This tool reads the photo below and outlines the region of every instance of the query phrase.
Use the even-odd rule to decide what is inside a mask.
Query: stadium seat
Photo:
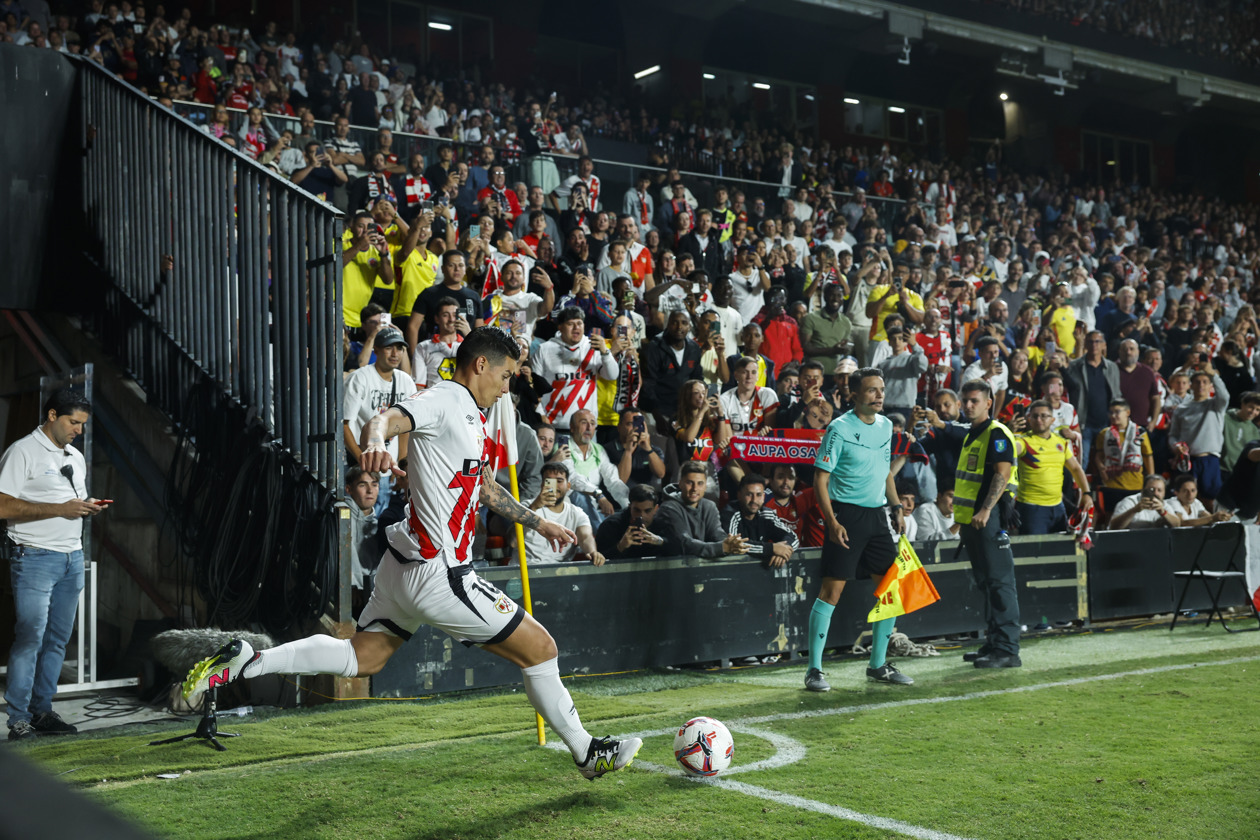
[[[1247,590],[1244,572],[1236,568],[1234,556],[1244,537],[1245,530],[1236,523],[1216,523],[1208,529],[1199,551],[1190,569],[1173,572],[1174,578],[1181,578],[1185,581],[1174,613],[1170,631],[1174,630],[1188,590],[1194,580],[1201,580],[1212,602],[1206,626],[1210,626],[1214,616],[1219,618],[1221,626],[1228,632],[1244,632],[1260,630],[1260,616]],[[1236,580],[1244,592],[1244,599],[1257,623],[1256,627],[1232,628],[1226,622],[1219,603],[1226,584],[1229,580]],[[1224,571],[1206,571],[1200,564],[1205,556],[1218,555],[1223,549],[1226,560]],[[1213,581],[1218,582],[1214,592],[1212,585]]]

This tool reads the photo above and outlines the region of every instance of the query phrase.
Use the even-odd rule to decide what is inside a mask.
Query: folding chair
[[[1205,628],[1211,625],[1214,615],[1227,632],[1244,632],[1260,630],[1260,616],[1247,589],[1244,572],[1236,567],[1234,557],[1245,535],[1244,529],[1239,523],[1216,523],[1209,527],[1199,551],[1190,569],[1173,572],[1174,577],[1186,579],[1174,612],[1170,633],[1175,627],[1185,598],[1192,581],[1201,580],[1212,602]],[[1219,603],[1224,588],[1228,580],[1236,580],[1244,593],[1244,599],[1256,621],[1258,626],[1241,629],[1231,628],[1226,622]],[[1218,556],[1222,550],[1226,550],[1225,556],[1227,560],[1224,571],[1211,571],[1203,569],[1201,561],[1210,550],[1212,556]],[[1218,582],[1214,592],[1211,585],[1212,580]]]

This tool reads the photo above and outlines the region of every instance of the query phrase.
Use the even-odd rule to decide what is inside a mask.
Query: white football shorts
[[[444,632],[467,645],[497,644],[507,639],[523,619],[524,613],[516,603],[466,565],[449,567],[438,560],[427,562],[400,562],[393,552],[387,549],[376,572],[374,589],[358,621],[358,630],[390,633],[405,640],[409,639],[421,625],[428,625]]]

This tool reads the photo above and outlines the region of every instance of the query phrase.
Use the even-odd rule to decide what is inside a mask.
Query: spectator
[[[343,168],[332,163],[332,158],[320,143],[313,141],[306,144],[304,148],[304,166],[294,171],[291,176],[292,181],[308,192],[324,200],[329,200],[337,187],[347,184],[348,177]]]
[[[720,233],[713,228],[713,212],[708,209],[699,209],[696,214],[696,224],[694,229],[682,237],[678,244],[679,250],[692,254],[696,268],[705,271],[709,277],[718,277],[724,272],[725,260],[722,246],[719,237]]]
[[[1153,418],[1158,418],[1162,412],[1162,397],[1159,385],[1159,374],[1148,366],[1138,361],[1140,350],[1137,342],[1132,339],[1126,339],[1121,342],[1119,349],[1119,377],[1121,394],[1131,407],[1133,421],[1144,428],[1149,427],[1152,423]]]
[[[798,485],[798,475],[795,467],[790,464],[772,464],[765,502],[765,508],[792,528],[802,547],[821,547],[825,534],[825,523],[821,509],[817,503],[813,487],[806,483]]]
[[[850,340],[854,327],[848,317],[841,311],[844,300],[844,292],[839,283],[828,283],[823,289],[823,308],[807,314],[800,325],[800,340],[804,360],[820,362],[825,370],[834,370],[836,365],[853,344]]]
[[[764,435],[775,427],[775,417],[778,407],[778,398],[773,389],[766,387],[757,387],[755,383],[758,366],[755,359],[740,356],[733,366],[733,376],[736,386],[720,394],[719,401],[723,414],[729,421],[732,433],[738,435]]]
[[[641,411],[631,408],[621,411],[617,428],[617,436],[607,446],[608,457],[617,467],[618,477],[632,490],[643,483],[659,489],[667,474],[672,474],[667,466],[665,447],[657,445],[648,431],[645,416]],[[675,455],[674,466],[676,472],[677,461]]]
[[[362,173],[359,168],[366,165],[364,154],[359,144],[349,136],[350,122],[346,116],[338,116],[334,122],[334,136],[326,144],[331,164],[342,169],[346,177],[351,180],[357,179]]]
[[[440,381],[451,378],[454,372],[455,358],[460,344],[469,331],[467,323],[459,315],[459,301],[449,296],[442,296],[435,305],[436,330],[431,337],[418,342],[413,354],[412,369],[417,384],[421,387],[432,387]]]
[[[542,405],[542,415],[559,430],[568,430],[573,416],[577,411],[596,409],[597,382],[615,382],[619,374],[618,365],[606,341],[600,336],[586,337],[585,332],[585,319],[581,309],[572,306],[562,309],[556,318],[557,334],[535,350],[532,360],[534,373],[551,384],[551,395]]]
[[[504,264],[500,272],[501,290],[492,294],[486,301],[487,311],[491,325],[507,329],[515,335],[522,337],[527,343],[532,341],[534,328],[540,314],[551,312],[554,304],[554,287],[547,273],[540,269],[531,269],[531,278],[535,284],[544,289],[542,297],[525,289],[525,270],[521,260],[511,259]]]
[[[656,413],[665,421],[658,420],[658,428],[665,428],[675,414],[675,402],[684,382],[701,379],[703,372],[700,364],[701,348],[687,336],[690,330],[690,319],[685,312],[677,311],[671,314],[665,330],[658,339],[648,344],[643,355],[643,384],[640,403],[644,410]]]
[[[743,537],[723,532],[716,505],[705,497],[707,489],[707,478],[704,464],[689,462],[682,465],[679,483],[665,488],[665,498],[654,520],[654,530],[665,538],[662,554],[669,556],[691,556],[711,559],[724,555],[744,554],[749,546]]]
[[[753,320],[764,304],[764,292],[769,289],[771,284],[769,275],[764,269],[761,258],[752,245],[740,245],[737,250],[737,266],[729,275],[731,292],[730,303],[739,313],[741,322],[746,323]],[[715,296],[715,302],[721,303]]]
[[[609,456],[603,446],[595,441],[596,419],[592,411],[581,409],[571,415],[569,461],[572,473],[571,480],[573,488],[580,496],[573,501],[588,514],[594,527],[617,509],[625,508],[629,490],[620,477],[616,463]]]
[[[1223,443],[1221,455],[1221,465],[1223,474],[1227,475],[1233,471],[1238,460],[1248,443],[1260,437],[1260,429],[1255,422],[1256,417],[1260,415],[1260,393],[1254,392],[1242,393],[1239,408],[1226,411],[1223,423]]]
[[[1220,457],[1224,444],[1224,418],[1230,395],[1219,375],[1209,364],[1206,370],[1193,373],[1190,386],[1193,399],[1178,406],[1172,416],[1169,431],[1169,446],[1182,445],[1190,459],[1195,483],[1195,498],[1201,490],[1204,498],[1213,501],[1219,493],[1222,485]]]
[[[377,537],[378,523],[375,508],[379,498],[379,480],[375,474],[364,472],[359,466],[352,466],[345,473],[345,492],[350,513],[351,575],[352,587],[365,595],[371,592],[374,573],[382,554]]]
[[[541,469],[545,463],[537,435],[518,413],[516,430],[518,491],[520,500],[528,500],[536,498],[541,491],[542,486]],[[511,492],[511,479],[509,471],[505,469],[498,469],[494,479],[506,490]]]
[[[1090,331],[1085,338],[1085,354],[1070,363],[1066,373],[1068,392],[1074,405],[1080,407],[1082,427],[1082,449],[1084,462],[1091,463],[1091,451],[1099,433],[1109,425],[1109,407],[1112,400],[1122,398],[1118,365],[1105,358],[1106,339],[1100,331]]]
[[[1020,516],[1020,534],[1039,534],[1060,533],[1068,530],[1068,519],[1063,505],[1065,468],[1070,473],[1077,487],[1076,509],[1087,508],[1093,504],[1089,482],[1081,465],[1072,453],[1069,443],[1059,434],[1054,433],[1055,417],[1051,404],[1044,400],[1036,400],[1030,407],[1028,417],[1029,431],[1018,436],[1016,440],[1020,488],[1016,508]],[[1114,504],[1108,496],[1108,506]]]
[[[394,192],[390,174],[386,168],[386,160],[383,152],[377,151],[371,154],[369,160],[369,171],[349,186],[349,205],[351,209],[373,209],[379,200],[385,199],[396,205],[397,198]]]
[[[507,189],[506,182],[506,172],[503,166],[499,164],[493,164],[489,170],[490,178],[490,185],[476,193],[476,198],[479,203],[490,197],[495,201],[510,225],[521,213],[521,208],[518,197],[512,190]]]
[[[527,200],[514,224],[514,231],[517,237],[526,240],[537,252],[537,245],[529,241],[529,235],[534,230],[536,214],[542,213],[543,234],[556,244],[564,241],[557,221],[558,215],[545,205],[545,197],[540,187],[532,186],[527,189]]]
[[[412,377],[400,369],[406,350],[406,342],[401,331],[392,326],[378,331],[375,338],[376,362],[371,366],[357,369],[346,379],[343,403],[343,435],[349,463],[357,464],[361,454],[359,443],[361,430],[368,420],[396,403],[413,395],[417,389]],[[400,452],[407,452],[408,433],[386,441],[386,448],[397,463]],[[387,504],[391,485],[389,473],[382,473],[380,480],[380,497],[378,501],[378,516]]]
[[[390,317],[380,305],[370,302],[359,314],[365,339],[361,341],[351,339],[349,352],[342,370],[347,373],[375,362],[374,341],[377,334],[381,329],[390,325]]]
[[[560,524],[574,533],[578,539],[557,550],[550,541],[532,529],[525,529],[525,554],[528,564],[538,565],[589,560],[594,566],[604,565],[605,557],[597,548],[591,524],[585,513],[569,501],[567,497],[570,489],[568,468],[564,464],[549,463],[543,465],[541,471],[543,489],[528,507],[542,518]]]
[[[1153,452],[1146,431],[1130,419],[1130,407],[1124,399],[1111,400],[1109,408],[1110,426],[1098,433],[1093,446],[1094,471],[1103,481],[1098,489],[1104,510],[1113,509],[1121,499],[1139,492],[1143,485],[1143,476],[1154,473]]]
[[[751,358],[756,364],[757,371],[755,382],[758,388],[763,387],[774,389],[776,381],[775,374],[776,367],[773,361],[760,353],[764,338],[761,327],[753,322],[744,326],[740,331],[737,352],[727,357],[727,367],[732,373],[732,379],[728,386],[735,385],[733,376],[736,364],[742,358]]]
[[[449,298],[457,303],[455,330],[463,337],[474,328],[485,324],[482,318],[482,298],[465,284],[466,260],[463,252],[453,249],[443,252],[441,260],[442,284],[432,285],[417,296],[407,327],[408,346],[414,349],[422,338],[426,339],[437,330],[436,314],[438,306],[444,298]]]
[[[997,338],[986,336],[975,343],[979,358],[964,369],[961,378],[962,384],[975,380],[981,380],[987,383],[994,394],[994,405],[1000,408],[1005,405],[1006,395],[1009,385],[1009,368],[1001,358],[1001,345]]]
[[[953,506],[954,492],[953,487],[940,489],[934,504],[916,507],[914,518],[917,524],[917,536],[919,540],[926,541],[956,539],[961,526],[953,521]]]
[[[613,299],[597,291],[595,278],[589,264],[583,263],[576,266],[572,278],[572,292],[561,299],[556,307],[561,311],[571,308],[576,308],[583,314],[585,323],[593,329],[606,330],[610,328],[615,317],[616,305]]]
[[[721,523],[727,533],[743,537],[746,542],[746,552],[750,557],[759,558],[766,567],[776,568],[785,565],[799,545],[799,540],[793,528],[765,506],[766,478],[754,473],[746,473],[741,480],[734,501],[721,512]]]
[[[635,182],[635,186],[625,192],[623,197],[622,208],[622,214],[632,217],[634,221],[639,227],[641,237],[645,237],[648,231],[652,229],[652,220],[655,216],[655,202],[649,190],[652,178],[644,171],[639,174]]]
[[[918,539],[918,524],[912,515],[917,508],[917,491],[911,483],[899,482],[897,486],[898,499],[905,517],[905,530],[904,534],[909,541],[913,542]],[[893,535],[895,539],[900,536],[894,533]]]
[[[362,211],[353,215],[349,228],[351,239],[343,254],[343,316],[346,326],[356,328],[361,327],[360,312],[369,303],[376,303],[386,311],[392,311],[397,290],[390,252],[384,236],[377,228],[371,215]]]
[[[789,363],[801,361],[803,356],[797,321],[784,312],[787,300],[785,291],[780,287],[772,287],[766,304],[753,320],[763,330],[764,342],[760,349],[780,368]]]
[[[928,361],[923,349],[911,335],[901,330],[893,330],[888,336],[892,354],[880,363],[879,367],[886,385],[883,413],[888,414],[896,412],[902,414],[903,418],[911,416],[917,397],[919,380],[928,370]]]
[[[1145,477],[1141,494],[1126,496],[1113,509],[1107,526],[1109,530],[1121,530],[1166,527],[1180,527],[1181,518],[1171,510],[1166,502],[1166,481],[1162,475],[1153,474]]]
[[[652,531],[653,521],[659,509],[657,490],[651,486],[642,484],[631,488],[629,494],[629,505],[624,509],[605,519],[596,532],[597,547],[606,557],[623,559],[652,557],[661,554],[664,539]]]
[[[1164,503],[1167,513],[1177,517],[1181,527],[1201,527],[1230,519],[1233,515],[1225,509],[1210,513],[1198,499],[1198,486],[1193,476],[1189,474],[1182,474],[1174,482],[1175,497]]]

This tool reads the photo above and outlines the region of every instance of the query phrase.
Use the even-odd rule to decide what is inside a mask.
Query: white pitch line
[[[803,719],[911,706],[955,702],[1062,687],[1204,667],[1231,665],[1260,661],[1260,655],[1211,662],[1164,666],[951,696],[931,698],[921,698],[743,718],[730,722],[727,728],[769,740],[776,748],[776,754],[767,759],[725,771],[727,775],[784,766],[802,760],[805,751],[795,739],[755,729],[754,724]],[[680,769],[636,759],[636,766],[650,771],[679,776],[697,782],[741,793],[775,803],[818,813],[884,830],[893,831],[922,840],[967,840],[962,837],[892,819],[860,813],[849,809],[725,778],[698,778],[685,775]],[[645,738],[669,733],[658,730],[647,730],[622,736]],[[547,745],[559,749],[560,745]]]

